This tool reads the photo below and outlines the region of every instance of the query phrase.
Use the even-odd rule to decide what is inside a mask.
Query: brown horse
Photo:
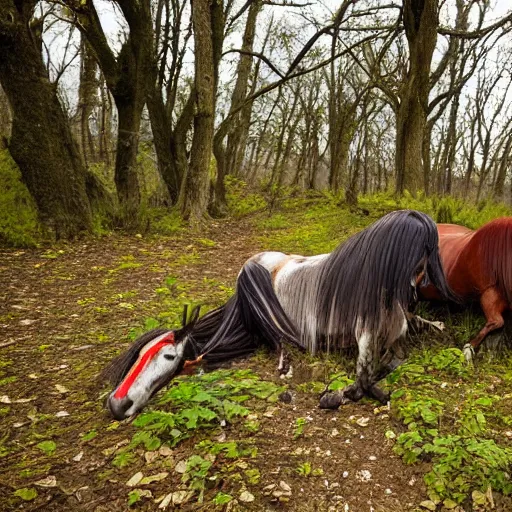
[[[486,324],[479,332],[463,349],[467,360],[472,360],[474,352],[489,333],[505,326],[502,314],[512,308],[512,217],[504,217],[492,221],[475,231],[462,226],[450,224],[438,224],[440,255],[449,286],[465,302],[478,300],[486,318]],[[428,299],[441,299],[440,293],[430,285],[422,290],[422,295]]]

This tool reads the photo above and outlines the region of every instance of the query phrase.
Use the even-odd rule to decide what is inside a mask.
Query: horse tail
[[[263,342],[275,350],[280,349],[282,342],[302,348],[298,340],[296,329],[284,311],[273,289],[270,273],[261,265],[250,260],[244,266],[238,276],[235,295],[223,306],[206,314],[195,325],[192,335],[198,351],[207,362],[219,362],[250,354],[256,350]]]
[[[483,268],[481,269],[483,273],[488,275],[489,281],[487,285],[497,287],[502,295],[507,301],[512,304],[512,219],[507,217],[494,220],[485,225],[475,232],[473,239],[479,253]],[[469,244],[474,247],[472,243]]]

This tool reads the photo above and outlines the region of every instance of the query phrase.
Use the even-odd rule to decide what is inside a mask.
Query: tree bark
[[[78,111],[80,126],[80,144],[86,167],[91,163],[96,162],[96,152],[92,134],[90,129],[89,120],[97,101],[97,93],[99,84],[97,77],[97,63],[94,55],[86,39],[82,33],[81,48],[81,60],[80,79],[78,103]]]
[[[7,148],[8,143],[11,133],[12,115],[7,97],[0,84],[0,150]]]
[[[83,231],[90,231],[92,224],[90,207],[85,188],[85,168],[76,143],[73,139],[67,117],[58,99],[56,88],[50,83],[37,40],[29,29],[35,3],[16,3],[12,0],[0,0],[0,81],[8,98],[13,114],[12,134],[9,146],[11,155],[20,168],[23,179],[36,202],[42,221],[54,231],[56,238],[71,238]]]
[[[192,7],[192,19],[194,35],[195,60],[194,64],[195,74],[194,82],[196,111],[194,117],[194,133],[192,142],[190,164],[184,180],[181,195],[181,210],[183,218],[193,223],[201,222],[207,212],[209,195],[210,173],[210,163],[212,151],[214,128],[214,117],[218,67],[222,50],[222,31],[219,31],[219,25],[223,25],[222,2],[215,0],[194,0]]]
[[[396,190],[398,194],[402,194],[406,190],[415,195],[417,191],[424,188],[424,172],[422,158],[422,150],[427,120],[430,86],[429,82],[432,57],[437,42],[438,14],[438,0],[404,0],[403,13],[404,25],[409,48],[409,66],[405,80],[400,89],[399,93],[400,103],[397,111],[396,144],[396,153],[395,162],[397,175]]]

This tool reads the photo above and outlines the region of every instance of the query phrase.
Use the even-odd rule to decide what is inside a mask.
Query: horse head
[[[145,406],[151,397],[174,377],[193,367],[200,360],[190,361],[185,359],[193,353],[189,349],[190,335],[199,316],[199,306],[195,306],[187,322],[187,307],[185,305],[182,328],[175,330],[155,329],[146,333],[137,339],[127,351],[116,358],[103,372],[103,376],[108,377],[115,387],[114,391],[107,398],[107,407],[116,420],[122,420],[136,414]]]

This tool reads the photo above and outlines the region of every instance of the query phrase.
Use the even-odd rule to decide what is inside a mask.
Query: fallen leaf
[[[360,426],[365,427],[368,425],[369,421],[369,417],[361,417],[355,422]]]
[[[181,474],[185,473],[187,465],[185,460],[181,460],[176,464],[175,468],[174,468],[176,472]]]
[[[168,472],[164,472],[160,473],[142,478],[139,483],[141,485],[145,485],[149,484],[153,482],[160,481],[164,479],[168,476]]]
[[[84,452],[82,451],[80,452],[76,455],[76,456],[72,458],[73,461],[78,462],[82,459]]]
[[[420,503],[420,507],[427,509],[431,511],[435,511],[437,507],[435,503],[433,501],[429,500],[425,500]]]
[[[253,502],[255,498],[253,494],[252,494],[246,490],[242,492],[239,497],[239,500],[246,503]]]
[[[167,446],[165,445],[164,445],[160,447],[158,451],[159,454],[165,457],[173,455],[173,450]]]
[[[443,506],[448,509],[453,509],[457,507],[457,503],[450,499],[445,499],[443,502]]]
[[[58,384],[56,384],[55,387],[57,390],[58,391],[63,394],[69,392],[69,388],[68,390],[65,386]]]
[[[153,451],[149,451],[151,452],[146,452],[145,451],[144,456],[146,463],[150,464],[156,460],[158,458],[159,454],[160,453]]]
[[[170,493],[166,495],[161,502],[158,508],[160,509],[164,509],[168,507],[170,504],[172,500],[173,493]]]
[[[20,325],[24,326],[28,326],[36,322],[36,320],[26,319],[24,319],[19,322]]]
[[[35,485],[42,487],[56,487],[57,483],[56,477],[52,475],[50,475],[44,479],[35,482]]]
[[[181,491],[175,491],[172,495],[172,500],[173,504],[177,505],[186,503],[189,500],[193,493],[183,490],[179,490]]]
[[[127,486],[132,487],[133,487],[139,484],[139,483],[143,478],[143,474],[142,472],[138,472],[132,476],[126,483]]]

